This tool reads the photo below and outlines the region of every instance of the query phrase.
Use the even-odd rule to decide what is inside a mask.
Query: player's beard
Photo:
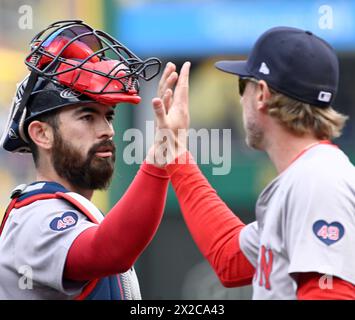
[[[256,121],[252,120],[248,120],[250,121],[245,121],[244,128],[245,126],[246,138],[246,144],[250,147],[255,149],[262,150],[262,149],[264,134],[262,130],[258,125]]]
[[[105,189],[109,186],[114,171],[115,157],[115,145],[110,139],[93,145],[88,152],[86,157],[68,141],[64,141],[60,135],[61,134],[55,134],[52,157],[52,163],[58,175],[68,181],[72,185],[81,189],[91,189],[89,190]],[[107,147],[105,146],[112,148],[112,157],[97,157],[95,154],[100,147]]]
[[[250,99],[248,100],[244,100],[243,107],[243,124],[244,130],[246,134],[246,140],[245,138],[246,143],[249,147],[254,149],[263,150],[264,134],[263,130],[258,121],[258,116],[256,111],[256,107]]]
[[[246,138],[245,140],[247,145],[252,148],[260,150],[262,150],[262,143],[264,135],[261,129],[254,123],[249,123],[245,130],[246,132]]]

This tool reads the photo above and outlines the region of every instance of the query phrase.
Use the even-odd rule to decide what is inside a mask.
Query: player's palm
[[[157,129],[168,129],[172,131],[174,135],[177,135],[179,129],[188,129],[190,120],[189,117],[189,107],[188,94],[189,84],[188,86],[190,62],[185,62],[181,70],[179,77],[175,70],[175,65],[169,63],[164,71],[163,75],[158,88],[158,97],[153,99],[153,104]],[[174,86],[175,86],[175,90],[173,91]]]
[[[150,149],[146,160],[158,166],[163,166],[167,163],[173,160],[178,156],[183,153],[186,148],[187,136],[187,130],[189,126],[188,93],[188,83],[190,63],[188,62],[183,65],[179,76],[175,71],[176,68],[174,64],[168,62],[161,79],[158,88],[157,96],[152,102],[155,115],[156,130],[154,146]]]

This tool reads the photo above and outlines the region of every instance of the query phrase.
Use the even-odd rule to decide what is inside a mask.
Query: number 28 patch
[[[67,212],[65,212],[61,217],[57,217],[53,219],[50,223],[50,228],[55,231],[63,231],[69,228],[74,227],[77,223],[78,219],[78,215],[76,213],[69,211]]]
[[[343,225],[338,222],[333,222],[328,224],[326,221],[322,220],[317,220],[313,225],[313,231],[317,238],[328,246],[333,244],[340,240],[344,235],[345,231]]]

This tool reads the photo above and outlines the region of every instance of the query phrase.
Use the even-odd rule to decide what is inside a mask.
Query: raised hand
[[[168,62],[158,85],[157,96],[158,97],[163,100],[164,106],[165,104],[166,111],[168,111],[171,105],[172,101],[172,95],[173,91],[172,90],[174,87],[178,79],[178,75],[176,71],[176,67],[174,63]]]
[[[189,78],[190,62],[185,62],[182,66],[179,77],[175,70],[175,65],[169,63],[164,72],[158,88],[158,97],[152,99],[152,103],[155,115],[156,125],[157,129],[155,139],[155,144],[161,146],[156,149],[155,155],[159,163],[167,163],[173,160],[186,150],[187,136],[187,132],[190,120],[189,115]],[[175,91],[172,90],[175,84]]]
[[[179,75],[177,74],[175,65],[169,62],[164,71],[158,87],[157,97],[153,98],[152,103],[155,115],[156,129],[154,155],[154,159],[153,163],[163,166],[168,162],[170,162],[186,150],[187,134],[190,120],[189,115],[189,98],[188,94],[189,86],[189,78],[190,62],[185,62],[182,67]]]
[[[160,129],[169,129],[175,132],[179,129],[183,129],[187,130],[189,126],[189,107],[188,109],[189,102],[188,98],[190,62],[185,62],[181,70],[179,78],[178,76],[176,87],[173,93],[172,87],[175,81],[175,77],[176,72],[171,72],[169,76],[169,71],[167,71],[167,76],[165,79],[163,73],[162,82],[159,86],[159,97],[153,98],[152,102],[158,127]]]

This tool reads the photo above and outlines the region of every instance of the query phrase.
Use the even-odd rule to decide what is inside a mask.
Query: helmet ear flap
[[[91,104],[96,101],[85,95],[80,94],[78,95],[67,87],[63,86],[58,82],[54,82],[38,75],[33,72],[18,85],[4,130],[0,140],[0,146],[6,150],[11,152],[30,153],[31,151],[29,146],[30,138],[27,131],[27,127],[31,121],[43,114],[48,112],[52,112],[60,108],[77,104],[84,105]]]
[[[27,110],[26,105],[30,95],[38,79],[38,75],[33,72],[23,80],[18,86],[11,108],[10,114],[6,124],[5,129],[1,138],[0,144],[5,150],[13,152],[30,152],[30,151],[27,145],[28,141],[24,132],[24,124],[26,117]]]

